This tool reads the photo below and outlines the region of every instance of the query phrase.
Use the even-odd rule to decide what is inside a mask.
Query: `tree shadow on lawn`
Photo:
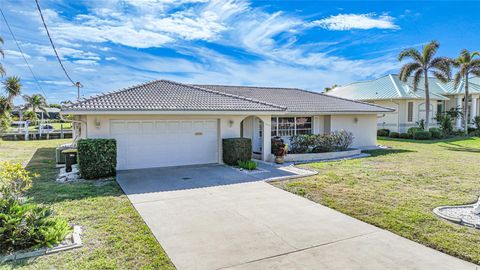
[[[465,152],[476,153],[480,153],[480,148],[469,147],[457,144],[450,142],[446,142],[444,143],[448,145],[439,145],[443,148],[450,151]]]
[[[59,183],[55,181],[59,170],[55,167],[56,163],[55,158],[55,148],[38,148],[26,166],[28,171],[39,176],[32,179],[32,188],[29,190],[27,195],[31,197],[33,202],[42,203],[50,203],[68,200],[84,199],[89,197],[110,196],[118,196],[123,194],[123,193],[115,180],[96,180],[73,183]]]
[[[462,141],[475,140],[474,138],[470,137],[455,137],[443,139],[427,140],[423,140],[403,139],[396,138],[382,137],[377,137],[380,139],[385,141],[400,142],[404,142],[418,144],[430,144],[445,143]]]
[[[362,151],[371,155],[371,157],[383,156],[393,154],[409,153],[414,152],[418,152],[416,151],[404,149],[396,149],[391,148],[387,149],[381,149],[364,151]]]

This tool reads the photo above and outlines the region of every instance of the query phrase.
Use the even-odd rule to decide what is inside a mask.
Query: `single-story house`
[[[417,126],[420,121],[425,118],[425,100],[424,81],[422,78],[418,86],[417,91],[413,91],[412,77],[405,83],[400,80],[398,75],[390,74],[374,80],[358,82],[353,83],[343,86],[338,86],[327,93],[332,96],[346,98],[370,103],[395,109],[393,112],[386,113],[378,119],[377,125],[379,129],[384,128],[397,132],[406,132],[408,128]],[[431,103],[430,106],[430,122],[432,127],[437,125],[435,118],[438,112],[444,112],[453,108],[457,108],[463,110],[464,102],[465,82],[461,82],[455,89],[453,81],[447,83],[443,83],[434,77],[429,77],[429,86]],[[469,118],[472,119],[479,114],[480,78],[471,78],[469,81]],[[459,117],[455,124],[456,128],[462,129],[462,122]]]
[[[353,147],[376,146],[376,123],[378,114],[390,113],[392,109],[366,103],[293,88],[261,87],[186,84],[165,80],[158,80],[81,100],[62,108],[62,114],[75,115],[74,138],[115,138],[117,142],[117,169],[128,169],[213,163],[222,163],[222,138],[247,137],[252,139],[253,154],[257,158],[267,161],[271,159],[271,136],[280,136],[286,139],[295,134],[323,134],[342,129],[353,133],[354,137]]]

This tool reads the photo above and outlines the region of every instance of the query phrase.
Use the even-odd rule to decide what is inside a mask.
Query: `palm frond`
[[[413,77],[413,91],[417,91],[418,87],[419,84],[422,77],[422,75],[424,71],[422,69],[418,69],[415,73]]]
[[[440,46],[438,42],[436,41],[431,41],[431,42],[424,46],[423,48],[422,55],[423,63],[429,63],[439,47]]]
[[[451,62],[450,58],[444,57],[439,57],[435,58],[430,62],[429,67],[433,69],[434,72],[438,73],[439,78],[442,82],[446,83],[451,77]],[[444,81],[443,77],[444,78],[446,79]]]
[[[406,58],[410,58],[419,63],[423,63],[423,61],[419,51],[413,48],[409,48],[411,49],[406,49],[401,52],[398,57],[398,61],[401,61],[405,59]]]
[[[437,70],[433,70],[432,73],[434,76],[436,78],[442,82],[443,83],[447,83],[449,81],[449,77],[443,72]]]
[[[2,76],[6,75],[6,72],[4,68],[3,69],[3,65],[0,64],[0,77],[4,77]]]
[[[411,76],[412,73],[419,69],[421,70],[421,66],[420,64],[416,62],[411,62],[413,63],[408,63],[404,65],[401,69],[399,76],[401,81],[405,82],[407,81],[409,76]]]
[[[464,73],[463,72],[459,70],[455,75],[454,78],[454,88],[456,89],[458,87],[464,76]]]

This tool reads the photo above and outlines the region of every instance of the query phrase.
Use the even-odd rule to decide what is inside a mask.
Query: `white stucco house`
[[[295,134],[323,134],[342,129],[352,132],[355,136],[353,147],[376,146],[377,114],[391,113],[392,109],[376,105],[334,97],[301,89],[213,85],[193,85],[164,80],[158,80],[85,99],[62,108],[62,114],[75,115],[74,138],[115,138],[117,142],[117,169],[129,169],[213,163],[222,163],[222,138],[247,137],[252,139],[253,153],[256,158],[268,161],[271,157],[271,136],[280,136],[286,139]]]
[[[378,129],[385,128],[397,132],[405,132],[411,127],[418,126],[418,122],[422,119],[425,119],[425,101],[424,82],[422,78],[416,91],[413,90],[411,77],[407,83],[403,83],[397,75],[390,74],[374,80],[368,81],[357,82],[342,86],[337,87],[327,93],[328,95],[362,101],[395,109],[393,112],[389,112],[384,114],[378,118],[377,125]],[[460,83],[455,89],[453,81],[444,84],[434,77],[429,77],[429,85],[431,102],[430,110],[431,126],[436,126],[437,124],[435,117],[438,111],[444,112],[452,108],[458,108],[463,110],[464,100],[465,82]],[[471,78],[469,81],[469,90],[470,94],[469,103],[469,117],[472,119],[479,114],[480,78]],[[457,119],[455,124],[458,129],[462,129],[462,124],[461,119]]]

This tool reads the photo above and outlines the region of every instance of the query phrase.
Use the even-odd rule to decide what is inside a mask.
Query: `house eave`
[[[286,111],[212,111],[198,111],[192,110],[172,111],[144,110],[87,110],[62,110],[61,113],[63,115],[261,115],[284,114]]]

